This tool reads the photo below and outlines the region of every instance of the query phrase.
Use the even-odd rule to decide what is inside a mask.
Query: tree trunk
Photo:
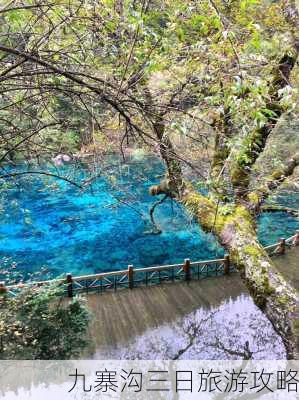
[[[156,120],[153,124],[153,128],[156,136],[159,142],[159,150],[162,158],[166,165],[167,170],[167,174],[164,180],[158,185],[151,187],[151,194],[155,195],[164,193],[171,197],[180,198],[180,194],[183,189],[184,183],[183,183],[181,166],[174,153],[174,150],[171,142],[168,136],[165,132],[165,123],[162,116],[157,116]]]
[[[282,339],[286,348],[288,359],[298,359],[299,334],[298,330],[299,318],[299,309],[298,294],[294,288],[286,282],[283,276],[279,273],[271,260],[257,239],[255,223],[254,218],[244,205],[230,205],[230,208],[223,206],[217,208],[214,202],[189,188],[184,194],[182,201],[186,208],[191,212],[206,231],[212,231],[221,243],[228,251],[232,261],[238,270],[256,304],[267,316]]]
[[[275,329],[281,336],[286,347],[288,358],[292,359],[298,357],[298,334],[295,333],[295,326],[293,326],[295,308],[298,301],[298,296],[295,290],[290,286],[276,269],[272,261],[259,243],[256,235],[242,228],[242,221],[236,223],[226,224],[220,234],[223,243],[228,250],[232,260],[239,271],[256,304],[262,309],[272,323]]]

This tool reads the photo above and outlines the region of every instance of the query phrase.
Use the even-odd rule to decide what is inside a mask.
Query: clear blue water
[[[81,190],[65,182],[51,178],[34,175],[17,178],[14,182],[6,183],[6,190],[1,192],[0,207],[0,278],[5,280],[12,271],[15,280],[34,278],[43,279],[55,277],[68,272],[77,275],[123,269],[132,263],[135,267],[169,264],[179,262],[186,258],[193,260],[216,258],[223,255],[223,250],[216,242],[212,236],[203,232],[197,224],[193,224],[190,218],[178,204],[169,200],[157,208],[155,214],[156,220],[162,231],[161,235],[154,234],[148,211],[150,207],[156,200],[148,194],[149,187],[158,182],[164,171],[159,161],[151,158],[141,162],[133,162],[129,165],[123,165],[115,158],[112,167],[102,166],[103,175]],[[298,219],[284,213],[268,213],[259,219],[259,236],[264,245],[274,242],[281,236],[291,236],[299,226]],[[59,172],[79,182],[91,175],[86,166],[76,166],[72,165]],[[293,207],[299,207],[299,196],[292,195],[280,198],[281,202]],[[101,166],[97,166],[99,173]]]

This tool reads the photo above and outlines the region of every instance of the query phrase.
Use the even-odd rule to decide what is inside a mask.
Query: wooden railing
[[[223,275],[228,275],[235,270],[234,266],[230,261],[229,255],[225,255],[223,259],[190,262],[190,259],[185,259],[185,263],[144,268],[134,268],[132,264],[125,270],[73,277],[69,272],[66,277],[57,279],[23,284],[10,285],[6,286],[4,282],[0,282],[0,294],[16,295],[21,289],[28,287],[37,288],[46,285],[54,284],[63,285],[65,293],[68,297],[72,297],[79,292],[92,292],[103,293],[109,291],[115,291],[119,289],[126,288],[131,289],[142,286],[149,286],[168,282],[187,281],[209,277]],[[295,235],[287,239],[282,239],[277,243],[264,248],[270,256],[285,254],[287,248],[294,246],[299,246],[299,231],[296,231]]]

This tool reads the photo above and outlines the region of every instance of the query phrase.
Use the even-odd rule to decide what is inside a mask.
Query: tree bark
[[[292,158],[283,169],[271,176],[263,186],[257,190],[250,191],[250,184],[252,176],[252,168],[260,154],[264,151],[267,141],[284,110],[280,103],[281,97],[281,90],[289,84],[289,79],[297,60],[299,49],[299,42],[296,37],[299,15],[293,0],[285,18],[290,21],[294,36],[294,45],[292,49],[282,56],[278,64],[273,69],[273,79],[269,86],[269,99],[264,108],[259,111],[264,114],[266,121],[264,125],[252,130],[244,139],[240,149],[230,164],[228,169],[230,182],[229,189],[233,188],[235,199],[229,199],[230,203],[225,203],[227,199],[221,198],[221,193],[210,192],[209,197],[201,195],[189,183],[184,181],[179,163],[173,156],[173,147],[169,137],[164,133],[165,129],[162,118],[156,121],[153,127],[160,144],[160,154],[167,167],[168,175],[166,180],[151,188],[151,194],[167,194],[181,202],[196,219],[203,229],[214,234],[220,242],[228,251],[232,261],[239,271],[257,306],[263,310],[284,342],[288,359],[299,358],[298,340],[299,336],[299,305],[297,292],[283,277],[276,269],[270,258],[260,244],[257,237],[255,219],[265,198],[276,189],[286,176],[291,175],[298,162],[297,155]],[[222,174],[224,166],[229,154],[229,141],[233,128],[229,110],[226,109],[218,129],[215,144],[211,175],[217,183]]]
[[[206,231],[212,231],[224,247],[228,250],[230,257],[240,274],[254,300],[255,304],[265,313],[282,339],[286,349],[288,359],[299,359],[299,334],[298,330],[299,316],[299,309],[298,294],[294,288],[286,282],[282,275],[278,272],[272,261],[258,241],[254,218],[244,205],[234,205],[228,213],[224,206],[217,207],[213,201],[194,191],[189,187],[185,192],[182,198],[182,202]]]

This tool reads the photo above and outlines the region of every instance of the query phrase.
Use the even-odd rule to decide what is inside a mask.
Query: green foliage
[[[49,288],[29,289],[23,289],[16,297],[0,296],[0,359],[70,359],[78,356],[80,352],[87,344],[86,334],[89,320],[89,314],[81,299],[75,298],[70,301],[61,297],[61,290],[55,286]]]
[[[272,66],[291,45],[290,30],[284,19],[282,2],[267,2],[260,0],[220,1],[153,0],[146,5],[141,1],[120,1],[103,0],[98,2],[73,0],[70,4],[58,0],[49,7],[40,6],[36,0],[29,3],[37,7],[30,9],[15,9],[16,1],[11,2],[11,11],[3,13],[0,28],[3,43],[10,47],[25,50],[30,53],[38,51],[39,57],[75,75],[90,85],[95,86],[113,100],[118,99],[123,109],[129,108],[133,98],[142,104],[148,102],[149,90],[158,106],[167,104],[183,83],[187,82],[181,96],[176,99],[179,104],[190,98],[196,106],[193,112],[208,121],[213,114],[221,114],[223,107],[229,107],[235,131],[244,136],[254,127],[262,127],[267,118],[267,101],[269,97],[269,82],[272,78]],[[7,93],[0,101],[0,128],[8,142],[0,146],[0,155],[21,141],[26,131],[30,132],[39,121],[47,122],[58,121],[57,127],[50,127],[38,133],[30,143],[30,149],[47,156],[60,151],[76,152],[93,141],[92,117],[97,120],[97,132],[106,126],[106,135],[111,134],[109,128],[114,121],[114,115],[98,94],[93,95],[88,88],[73,83],[63,75],[49,71],[35,76],[25,72],[43,68],[27,61],[12,70],[22,84],[16,89],[15,77],[4,82]],[[18,58],[1,52],[0,75],[4,74]],[[292,89],[282,95],[282,101],[286,110],[294,110],[296,91]],[[28,154],[24,144],[10,154],[14,160]],[[129,111],[133,121],[139,126],[145,123],[136,112],[136,104]],[[122,97],[117,89],[121,86],[128,89]],[[130,86],[131,78],[137,78],[137,84]],[[180,130],[180,120],[176,128],[172,127],[177,134]],[[228,145],[232,148],[236,142],[234,138]],[[13,106],[17,101],[20,112]],[[157,110],[151,110],[149,115],[154,115]],[[14,121],[12,127],[8,121]]]
[[[234,209],[234,204],[226,204],[228,205],[223,205],[220,209],[219,211],[219,215],[226,216],[231,215],[233,213]]]

